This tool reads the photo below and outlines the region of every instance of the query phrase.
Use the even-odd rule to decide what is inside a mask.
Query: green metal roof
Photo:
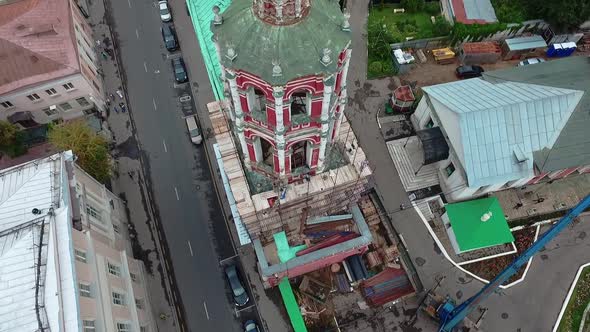
[[[536,166],[543,172],[549,172],[584,165],[590,164],[590,136],[587,131],[590,126],[590,80],[590,57],[584,56],[572,56],[567,58],[549,61],[543,63],[488,72],[483,73],[484,79],[490,81],[509,81],[529,83],[582,91],[584,94],[555,142],[551,148],[545,148],[535,152],[533,156]]]
[[[214,44],[212,40],[213,33],[210,26],[214,16],[212,9],[216,4],[223,12],[230,4],[232,0],[185,0],[189,9],[192,22],[198,41],[212,87],[217,100],[221,100],[224,98],[223,93],[223,84],[221,80],[221,69]]]
[[[251,9],[252,0],[236,0],[224,11],[222,10],[223,23],[212,27],[218,39],[221,50],[223,65],[229,68],[241,69],[258,76],[273,85],[283,85],[293,79],[307,75],[333,73],[337,68],[337,60],[339,53],[349,45],[351,38],[351,31],[343,31],[341,27],[344,21],[344,17],[337,1],[325,0],[313,0],[310,12],[306,18],[296,24],[284,26],[276,26],[265,23],[255,16]],[[331,51],[331,64],[325,66],[320,61],[324,47]],[[278,60],[282,71],[282,76],[273,76],[273,60]],[[227,54],[228,45],[232,45],[237,55],[233,61],[223,55]]]
[[[458,203],[449,204],[445,206],[454,234],[461,252],[514,242],[514,238],[508,226],[503,211],[496,197],[489,198],[474,200]],[[490,218],[485,221],[484,215]]]
[[[296,300],[288,278],[284,278],[279,284],[280,293],[281,293],[285,307],[289,316],[292,326],[295,332],[307,332],[307,330],[298,304]]]

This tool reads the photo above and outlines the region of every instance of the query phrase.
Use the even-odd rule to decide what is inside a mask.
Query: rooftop
[[[0,331],[18,331],[59,330],[60,319],[68,330],[78,330],[78,312],[76,308],[76,296],[73,271],[70,264],[55,265],[57,252],[63,262],[73,261],[69,228],[71,227],[68,209],[65,201],[70,197],[62,197],[62,181],[68,181],[63,175],[63,162],[73,159],[71,153],[63,153],[40,159],[0,171],[0,280]]]
[[[504,40],[507,46],[508,46],[509,50],[513,51],[524,50],[548,47],[545,41],[542,36],[537,35],[533,35],[533,36],[513,38]]]
[[[213,31],[218,39],[222,57],[220,61],[225,67],[239,69],[256,75],[272,85],[283,85],[296,78],[314,74],[318,75],[335,72],[338,65],[338,56],[349,44],[351,40],[350,31],[342,31],[344,18],[337,1],[323,0],[313,0],[309,14],[303,20],[295,24],[287,26],[275,26],[262,21],[252,12],[252,0],[234,0],[230,6],[222,13],[223,23],[219,25],[213,25]],[[325,48],[330,51],[331,63],[326,65],[320,62]],[[277,60],[282,70],[282,75],[273,75],[273,64]],[[237,55],[233,60],[225,56],[230,46],[234,49]]]
[[[533,152],[552,147],[583,95],[583,91],[512,82],[491,83],[479,78],[429,86],[422,89],[428,95],[447,136],[465,169],[469,186],[477,187],[510,181],[533,176]]]
[[[509,228],[497,198],[491,197],[489,198],[474,200],[458,203],[449,204],[445,206],[447,214],[451,224],[453,232],[461,252],[504,244],[515,241]]]
[[[452,9],[455,19],[455,21],[466,24],[481,24],[497,22],[495,12],[490,0],[451,0]]]
[[[559,59],[529,66],[517,67],[489,72],[485,72],[483,76],[489,82],[503,82],[507,81],[529,83],[552,87],[583,91],[584,93],[576,108],[554,143],[551,147],[545,147],[533,153],[535,165],[543,172],[547,172],[590,164],[590,135],[587,134],[590,127],[590,89],[590,56],[572,56],[567,58]]]

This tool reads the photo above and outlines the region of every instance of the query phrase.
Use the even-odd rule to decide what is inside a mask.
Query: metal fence
[[[445,47],[449,44],[449,38],[445,36],[443,37],[439,37],[424,39],[411,40],[403,42],[390,44],[391,49],[405,49],[409,48],[420,49],[433,49]]]

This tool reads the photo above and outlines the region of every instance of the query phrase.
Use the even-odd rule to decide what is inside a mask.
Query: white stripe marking
[[[174,188],[177,199],[178,200],[180,200],[179,194],[177,189],[175,186]]]
[[[191,256],[193,256],[192,246],[191,245],[190,241],[187,241],[189,249]]]
[[[203,304],[207,319],[210,320],[207,308],[206,302],[204,300]]]
[[[145,61],[144,63],[144,69],[147,74],[148,69],[147,71],[147,65]]]
[[[154,110],[157,110],[157,106],[154,97],[153,99],[153,104]]]
[[[165,140],[163,140],[163,143],[164,151],[167,152],[167,148]]]
[[[138,40],[139,38],[139,33],[137,28],[136,30],[136,36]]]
[[[129,0],[128,1],[129,8],[132,8],[131,3],[131,1]]]

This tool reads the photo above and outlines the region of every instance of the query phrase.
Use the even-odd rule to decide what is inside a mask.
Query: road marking
[[[180,200],[179,194],[177,189],[175,186],[174,188],[177,199],[178,200]]]
[[[237,308],[235,309],[236,315],[236,317],[238,313],[245,310],[249,309],[255,306],[255,304],[253,304],[247,307],[242,308],[238,310]]]
[[[226,258],[221,260],[219,263],[221,266],[223,263],[224,262],[230,260],[236,257],[238,255],[234,255],[230,257],[228,257]]]
[[[191,256],[193,256],[192,246],[191,245],[190,241],[187,241],[189,249]]]
[[[139,33],[137,28],[136,30],[136,36],[138,40],[139,38]]]
[[[164,151],[167,152],[167,148],[165,140],[163,140],[163,143]]]
[[[204,300],[203,304],[207,319],[207,320],[211,320],[210,319],[207,308],[206,302]]]
[[[153,104],[154,110],[157,110],[157,106],[154,97],[153,99]]]
[[[129,0],[128,1],[129,8],[132,8],[131,1]]]
[[[145,61],[144,62],[144,69],[146,73],[148,72],[147,67],[147,65]]]

